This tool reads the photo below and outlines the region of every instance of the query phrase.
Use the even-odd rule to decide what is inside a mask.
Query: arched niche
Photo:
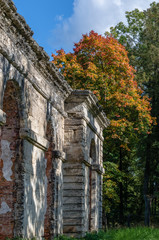
[[[21,200],[19,189],[21,188],[19,185],[23,183],[19,181],[21,170],[20,172],[21,166],[20,167],[21,160],[21,142],[19,134],[20,126],[20,89],[17,83],[12,80],[7,80],[6,86],[3,97],[3,110],[6,114],[6,123],[1,127],[0,142],[0,196],[1,194],[0,201],[0,224],[1,222],[0,233],[1,239],[5,239],[7,237],[11,238],[15,236],[14,235],[15,229],[19,223],[20,216],[18,215],[17,206]]]

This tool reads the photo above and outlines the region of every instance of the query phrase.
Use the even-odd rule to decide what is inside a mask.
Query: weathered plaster
[[[2,202],[1,205],[0,210],[0,214],[5,214],[9,212],[11,212],[11,210],[7,204],[6,202]]]
[[[2,125],[6,123],[6,115],[0,108],[0,125]]]
[[[3,163],[3,169],[2,167],[3,177],[8,181],[12,181],[11,177],[12,175],[12,168],[13,164],[11,160],[12,156],[12,151],[10,149],[10,142],[9,142],[6,140],[1,140],[1,145],[2,153],[0,158],[2,159]]]

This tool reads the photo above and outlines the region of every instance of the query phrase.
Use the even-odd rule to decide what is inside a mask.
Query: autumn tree
[[[92,30],[88,35],[86,33],[80,41],[76,43],[72,53],[66,53],[62,49],[56,52],[56,54],[52,54],[53,62],[59,69],[73,88],[80,89],[87,89],[92,90],[99,100],[107,116],[111,121],[110,126],[105,130],[104,135],[105,140],[104,149],[104,162],[114,162],[117,166],[121,177],[117,179],[111,176],[110,164],[106,164],[107,168],[105,179],[105,189],[110,186],[114,187],[114,184],[119,191],[113,194],[106,192],[105,199],[112,200],[115,194],[118,194],[120,207],[120,222],[123,218],[124,199],[123,198],[124,186],[125,182],[129,175],[129,171],[130,161],[129,157],[138,139],[138,134],[149,134],[153,120],[150,115],[151,108],[150,106],[149,99],[145,96],[143,96],[143,91],[134,78],[135,71],[133,67],[129,65],[129,60],[125,48],[117,40],[110,36],[103,36],[99,35]]]

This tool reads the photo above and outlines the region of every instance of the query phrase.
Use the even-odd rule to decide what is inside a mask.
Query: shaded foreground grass
[[[114,230],[110,230],[106,232],[102,232],[102,231],[97,234],[98,233],[91,234],[87,234],[85,238],[82,239],[87,240],[159,240],[159,229],[155,228],[156,229],[143,227],[139,227],[137,228],[129,228]],[[77,240],[74,238],[69,238],[64,236],[61,236],[55,240]]]
[[[127,228],[115,230],[110,230],[106,232],[100,231],[102,232],[96,233],[89,233],[83,238],[80,240],[159,240],[159,229],[155,228],[137,227],[139,228]],[[60,237],[53,239],[56,240],[77,240],[76,238],[72,238],[64,236],[60,236]],[[15,238],[12,240],[22,240],[22,238]],[[35,237],[34,239],[36,239]]]

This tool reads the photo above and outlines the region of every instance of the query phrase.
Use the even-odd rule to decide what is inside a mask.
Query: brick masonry
[[[0,239],[5,239],[7,235],[9,237],[14,237],[14,229],[15,225],[14,223],[15,215],[14,211],[17,200],[17,188],[16,183],[18,172],[18,163],[20,160],[19,150],[20,148],[20,141],[19,132],[20,126],[19,107],[18,109],[19,101],[19,93],[18,88],[17,90],[13,81],[9,81],[8,80],[3,99],[3,110],[6,114],[7,118],[6,119],[6,124],[1,128],[0,145],[1,149],[0,150]]]
[[[51,122],[48,122],[47,130],[46,132],[46,136],[49,142],[49,147],[45,154],[46,164],[46,206],[46,210],[44,224],[44,238],[47,239],[54,236],[55,220],[55,205],[54,207],[55,201],[55,178],[55,171],[53,167],[53,161],[52,163],[54,146],[53,139],[53,134]]]
[[[73,91],[64,78],[50,61],[48,56],[32,37],[33,33],[30,28],[26,23],[23,17],[17,14],[15,6],[11,0],[0,0],[0,100],[0,169],[0,239],[7,237],[20,236],[28,238],[37,237],[38,240],[44,238],[49,239],[64,233],[64,234],[74,236],[83,236],[88,231],[97,230],[101,228],[102,210],[102,179],[103,169],[102,156],[103,138],[102,133],[104,128],[110,123],[98,105],[96,97],[89,91]]]

